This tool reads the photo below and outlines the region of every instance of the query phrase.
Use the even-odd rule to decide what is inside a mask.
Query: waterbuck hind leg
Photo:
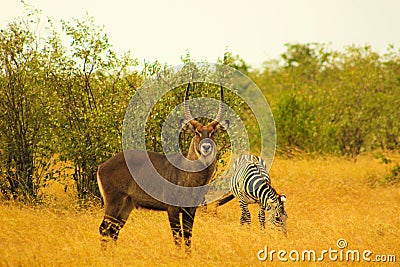
[[[171,206],[167,208],[168,216],[168,217],[175,245],[179,248],[181,247],[182,239],[182,231],[180,221],[180,208],[178,207]]]
[[[184,238],[185,249],[186,253],[191,251],[191,247],[192,229],[193,227],[196,210],[196,208],[183,208],[182,211],[183,232]]]
[[[120,194],[116,194],[113,198],[109,199],[106,204],[105,215],[101,224],[99,228],[102,244],[103,245],[110,240],[116,241],[118,238],[119,232],[124,225],[130,214],[133,208],[133,205],[131,201],[129,196],[124,196]]]
[[[102,244],[110,240],[116,241],[117,240],[120,229],[124,226],[125,222],[124,220],[120,220],[116,218],[105,215],[101,224],[99,228]]]

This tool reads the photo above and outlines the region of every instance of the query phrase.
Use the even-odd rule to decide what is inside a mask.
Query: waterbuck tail
[[[97,181],[100,193],[103,199],[103,203],[104,205],[106,204],[106,200],[104,192],[103,186],[101,182],[100,176],[99,173],[100,169],[99,167],[97,174]]]

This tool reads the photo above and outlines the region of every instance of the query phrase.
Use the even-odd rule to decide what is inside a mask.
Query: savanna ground
[[[349,245],[342,251],[359,250],[361,254],[365,250],[373,251],[369,259],[374,260],[376,255],[395,255],[397,263],[366,262],[361,258],[359,262],[336,261],[329,260],[329,255],[325,254],[323,265],[335,265],[394,266],[400,263],[400,218],[399,213],[400,195],[399,184],[391,185],[385,182],[384,177],[400,158],[399,154],[390,154],[391,163],[383,163],[382,159],[369,155],[359,156],[356,160],[336,157],[317,158],[275,159],[271,170],[272,184],[280,192],[286,194],[288,199],[286,209],[289,216],[287,223],[288,235],[286,239],[280,232],[267,228],[265,232],[259,231],[257,215],[258,207],[254,205],[251,208],[253,223],[250,230],[239,225],[240,209],[236,200],[216,209],[210,207],[198,211],[193,232],[193,251],[189,257],[174,247],[166,213],[142,210],[134,210],[125,226],[121,231],[117,246],[109,247],[107,251],[100,250],[98,227],[103,217],[103,207],[93,206],[86,209],[78,208],[71,192],[64,193],[62,186],[55,184],[45,192],[49,197],[47,205],[33,207],[7,202],[0,203],[0,266],[233,266],[282,265],[274,253],[274,259],[261,262],[257,257],[257,252],[267,246],[269,250],[299,251],[301,261],[301,253],[305,250],[315,250],[318,258],[323,250],[339,250],[336,243],[338,239],[344,238]],[[300,265],[321,265],[321,263],[304,261],[294,262],[285,254],[290,263]]]

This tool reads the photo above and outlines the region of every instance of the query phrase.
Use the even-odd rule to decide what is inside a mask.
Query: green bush
[[[59,179],[50,168],[54,160],[68,162],[71,166],[79,199],[99,195],[96,183],[97,166],[122,149],[121,132],[125,111],[131,97],[146,80],[155,78],[158,72],[169,69],[158,62],[146,63],[143,69],[139,71],[137,61],[128,53],[117,55],[102,28],[95,25],[93,18],[89,17],[62,22],[62,33],[56,31],[51,21],[41,22],[38,11],[30,11],[26,18],[17,18],[0,33],[0,152],[0,194],[9,199],[40,201],[40,190],[48,179]],[[391,46],[383,56],[375,52],[368,46],[352,46],[340,51],[335,51],[325,44],[310,43],[306,44],[286,44],[287,49],[278,59],[267,62],[259,69],[253,69],[242,58],[227,51],[218,62],[232,67],[244,73],[256,82],[268,100],[275,118],[278,154],[289,155],[295,151],[355,156],[367,150],[400,150],[400,53]],[[184,84],[172,90],[157,102],[146,123],[146,146],[148,150],[161,151],[161,125],[173,108],[183,100]],[[261,142],[259,127],[250,108],[234,91],[226,90],[225,101],[240,117],[248,131],[251,151],[258,154]],[[196,83],[197,89],[191,92],[191,97],[210,97],[219,98],[218,86],[204,83]],[[216,136],[216,141],[222,148],[218,156],[229,150],[231,145],[227,134]],[[397,183],[399,179],[399,168],[398,164],[385,179],[390,183]],[[190,137],[182,134],[180,142],[182,150],[187,150]],[[193,65],[189,53],[181,59],[186,69]],[[61,42],[61,33],[70,38],[68,45]],[[38,34],[34,29],[39,28],[47,32]]]

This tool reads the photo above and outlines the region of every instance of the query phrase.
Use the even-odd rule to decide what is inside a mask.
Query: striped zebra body
[[[267,171],[265,162],[259,157],[252,155],[243,155],[234,164],[234,168],[233,175],[230,182],[230,189],[232,193],[239,201],[242,213],[240,219],[241,226],[246,223],[250,226],[251,220],[251,216],[247,205],[257,203],[259,206],[259,211],[258,216],[260,223],[261,229],[265,229],[265,210],[267,209],[269,215],[268,218],[269,223],[282,228],[283,232],[286,233],[286,223],[287,215],[284,209],[284,202],[286,201],[286,197],[277,193],[275,189],[271,185],[271,181]]]

